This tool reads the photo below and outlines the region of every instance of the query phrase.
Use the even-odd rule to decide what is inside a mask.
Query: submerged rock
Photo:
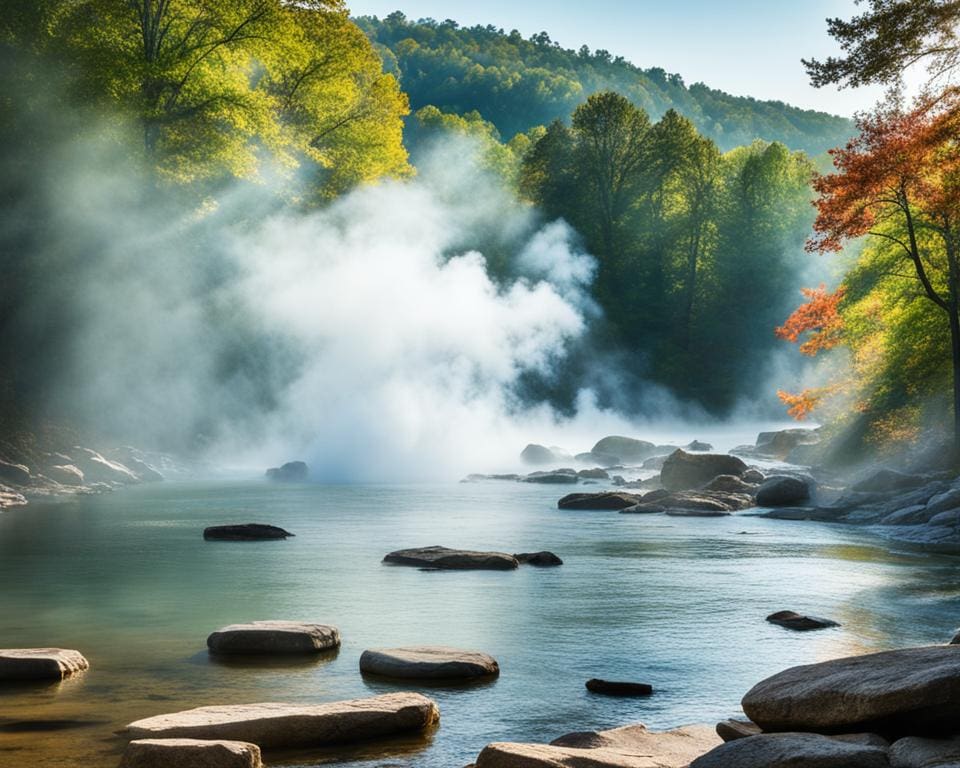
[[[262,768],[261,752],[257,745],[248,742],[220,740],[176,739],[144,739],[130,742],[123,753],[120,768]]]
[[[631,464],[643,461],[657,452],[657,446],[650,442],[622,436],[607,436],[598,441],[591,450],[590,454],[597,455],[615,456],[620,463]]]
[[[707,726],[690,726],[664,732],[650,732],[642,725],[632,725],[606,731],[573,733],[556,739],[550,745],[526,743],[493,743],[485,747],[477,758],[476,768],[686,768],[693,759],[720,743],[719,737]]]
[[[608,681],[594,678],[587,681],[585,685],[588,690],[594,693],[612,696],[625,697],[629,697],[648,696],[653,694],[653,689],[651,685],[643,683]]]
[[[840,739],[813,733],[764,733],[730,741],[718,747],[692,762],[689,768],[801,768],[889,768],[886,747],[874,744]]]
[[[542,551],[533,553],[517,553],[512,556],[521,564],[526,564],[539,567],[550,567],[562,565],[563,563],[562,559],[555,554],[549,551]]]
[[[756,492],[756,502],[758,506],[774,507],[795,505],[809,500],[811,493],[810,481],[798,477],[782,475],[769,476]]]
[[[679,449],[666,459],[661,471],[660,480],[664,488],[671,491],[698,489],[718,475],[733,475],[739,477],[748,469],[747,465],[737,457],[724,454],[692,454]]]
[[[618,510],[638,504],[643,499],[641,495],[617,491],[609,491],[596,493],[572,493],[561,498],[558,502],[558,508],[562,509],[585,510]]]
[[[250,523],[246,524],[238,524],[211,526],[204,529],[204,539],[211,540],[242,541],[271,540],[284,539],[295,535],[282,528],[267,524]]]
[[[211,653],[245,655],[274,655],[318,653],[339,647],[341,642],[339,630],[332,626],[315,623],[273,620],[230,625],[222,628],[208,636],[207,645]]]
[[[499,663],[491,656],[484,653],[441,646],[418,646],[401,648],[364,650],[359,663],[361,672],[402,679],[457,680],[491,677],[499,674]]]
[[[765,731],[804,731],[828,733],[869,731],[888,736],[953,734],[960,715],[960,645],[945,645],[880,652],[790,668],[757,684],[743,698],[742,705],[746,715]]]
[[[501,553],[450,549],[442,546],[423,547],[394,551],[385,556],[383,562],[394,564],[438,569],[461,570],[473,569],[480,570],[511,570],[517,568],[519,564],[516,558],[509,554]]]
[[[49,648],[30,648],[28,649],[0,649],[0,682],[9,681],[60,680],[71,675],[89,669],[89,663],[79,651],[69,649]]]
[[[133,739],[164,738],[227,739],[251,742],[262,748],[288,748],[352,742],[424,731],[439,720],[438,707],[432,700],[417,693],[400,692],[360,699],[313,705],[262,703],[238,705],[208,706],[139,720],[126,726],[126,734]]]
[[[275,482],[289,482],[294,483],[308,480],[309,470],[305,462],[301,461],[292,461],[284,464],[278,468],[270,468],[266,470],[265,476],[269,479]]]
[[[799,614],[793,611],[783,610],[772,614],[766,617],[766,621],[783,627],[797,631],[808,631],[841,626],[837,622],[827,619]]]

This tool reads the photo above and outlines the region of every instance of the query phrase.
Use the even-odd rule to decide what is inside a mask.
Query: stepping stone
[[[318,653],[339,647],[341,642],[340,633],[336,627],[322,624],[291,621],[258,621],[250,623],[230,625],[222,628],[207,637],[208,648],[213,654],[262,655],[301,654]]]
[[[272,540],[286,539],[295,535],[277,526],[255,523],[236,524],[205,527],[203,535],[205,540],[245,541]]]
[[[253,743],[262,748],[293,748],[352,742],[424,731],[439,721],[439,711],[434,701],[418,693],[401,692],[354,700],[342,701],[319,705],[305,705],[273,703],[209,706],[139,720],[126,726],[126,735],[132,739],[157,739],[182,738],[239,740]]]
[[[841,626],[836,622],[831,620],[813,616],[802,615],[793,611],[786,610],[777,612],[766,617],[766,621],[790,629],[797,631],[808,631]]]
[[[183,739],[144,739],[130,742],[125,750],[119,768],[262,768],[261,753],[258,745],[239,741]]]
[[[402,648],[365,650],[360,659],[360,672],[404,679],[453,680],[495,676],[499,674],[499,664],[492,656],[479,652],[440,646],[420,646]]]
[[[600,679],[590,679],[585,684],[587,689],[594,693],[612,696],[628,697],[647,696],[653,694],[653,688],[649,684],[641,683],[608,681]]]
[[[0,681],[55,680],[61,680],[66,677],[89,668],[89,663],[79,651],[55,648],[34,648],[32,649],[0,649]]]
[[[517,568],[519,563],[512,555],[498,552],[484,552],[452,549],[440,546],[427,547],[393,551],[384,557],[384,562],[388,563],[438,569],[465,570],[469,569],[490,570],[511,570]]]

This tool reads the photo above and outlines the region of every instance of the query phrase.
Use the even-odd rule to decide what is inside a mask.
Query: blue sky
[[[582,43],[622,56],[642,67],[658,66],[681,75],[687,83],[700,81],[733,94],[782,100],[799,106],[847,115],[870,106],[883,94],[880,89],[841,90],[811,88],[800,61],[801,57],[822,57],[838,50],[826,31],[825,18],[832,16],[849,17],[858,11],[853,0],[661,0],[595,0],[575,3],[540,0],[485,0],[478,2],[427,0],[347,0],[354,15],[386,15],[398,8],[411,18],[432,17],[438,20],[450,18],[466,25],[491,24],[509,30],[515,28],[526,36],[545,30],[565,48],[578,48]]]

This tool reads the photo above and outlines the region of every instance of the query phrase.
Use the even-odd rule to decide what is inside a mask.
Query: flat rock
[[[271,540],[284,539],[295,535],[279,527],[267,524],[250,523],[246,524],[239,524],[212,526],[204,529],[204,539],[211,540],[242,541]]]
[[[889,756],[891,768],[955,768],[960,765],[960,737],[955,737],[948,739],[933,739],[917,737],[907,737],[898,740],[890,747]]]
[[[578,733],[561,737],[548,745],[523,743],[493,743],[483,749],[476,761],[476,768],[685,768],[694,759],[720,743],[720,739],[708,725],[689,726],[665,732],[650,732],[642,725],[633,725],[606,731]]]
[[[694,454],[678,449],[667,458],[661,471],[660,480],[664,488],[670,491],[679,491],[700,488],[718,475],[733,475],[739,477],[749,468],[740,458],[726,454]]]
[[[455,570],[477,569],[484,570],[509,570],[517,568],[519,563],[511,554],[501,553],[450,549],[442,546],[430,546],[430,547],[407,549],[394,551],[384,556],[384,562],[392,564]]]
[[[640,502],[630,507],[621,509],[621,513],[640,513],[663,512],[670,514],[692,516],[718,516],[710,513],[717,513],[724,515],[737,510],[749,508],[754,504],[750,495],[729,493],[718,491],[681,491],[671,493],[655,492],[643,497]]]
[[[598,468],[587,469],[581,470],[577,473],[580,478],[585,479],[607,480],[610,479],[610,475],[605,469],[597,467]]]
[[[32,648],[30,649],[0,649],[0,681],[59,680],[89,668],[89,663],[79,651],[67,649],[51,648]]]
[[[647,696],[652,695],[653,689],[651,685],[644,683],[625,682],[609,681],[595,678],[587,681],[585,685],[588,690],[595,693],[612,696],[625,697],[630,697]]]
[[[256,744],[238,741],[183,739],[146,739],[129,742],[123,754],[119,768],[262,768],[261,752]]]
[[[785,610],[771,614],[766,617],[766,621],[796,631],[808,631],[841,626],[837,622],[827,619],[799,614],[793,611]]]
[[[588,510],[618,510],[638,504],[643,499],[641,495],[617,491],[594,493],[572,493],[565,496],[558,501],[558,508],[563,509]]]
[[[222,654],[254,655],[319,653],[339,647],[341,640],[339,631],[336,627],[317,623],[273,620],[231,625],[224,627],[209,635],[207,645],[211,653]]]
[[[724,742],[734,741],[738,739],[761,734],[761,729],[754,723],[748,720],[728,719],[717,723],[716,728],[716,732]]]
[[[128,725],[125,732],[131,739],[170,738],[220,739],[247,741],[264,748],[291,748],[350,742],[424,731],[439,720],[439,710],[432,700],[417,693],[403,692],[318,705],[301,705],[277,703],[263,703],[239,705],[208,706],[139,720]]]
[[[742,706],[747,716],[765,731],[804,731],[826,733],[874,732],[886,736],[950,734],[955,731],[960,712],[960,645],[942,645],[881,652],[790,668],[757,684],[743,697]]]
[[[546,551],[531,553],[517,553],[512,556],[521,564],[526,564],[538,567],[552,567],[562,565],[563,563],[562,559],[552,552]]]
[[[361,672],[402,679],[457,680],[491,677],[499,674],[499,664],[492,656],[480,652],[441,646],[418,646],[401,648],[364,650],[359,663]]]
[[[689,768],[889,768],[886,747],[842,740],[813,733],[764,733],[727,742],[692,762]]]
[[[561,469],[559,470],[534,472],[524,476],[521,480],[522,482],[542,484],[574,484],[578,483],[580,479],[574,469]]]

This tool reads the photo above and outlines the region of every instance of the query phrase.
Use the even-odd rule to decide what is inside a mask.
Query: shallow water
[[[266,701],[323,702],[403,689],[421,690],[439,703],[442,723],[432,735],[355,749],[266,755],[269,765],[309,766],[329,763],[455,768],[471,762],[486,743],[496,740],[548,740],[571,730],[600,729],[640,720],[657,729],[735,715],[740,697],[756,680],[791,665],[898,646],[944,642],[960,620],[960,560],[895,552],[860,529],[748,517],[697,519],[555,509],[563,488],[509,483],[375,486],[272,486],[262,483],[162,484],[0,513],[0,647],[56,646],[80,649],[92,663],[90,672],[60,685],[0,688],[0,767],[116,766],[124,741],[113,732],[134,719],[206,704]],[[213,662],[204,651],[206,634],[228,623],[271,618],[309,619],[338,625],[344,638],[340,653],[310,662],[253,665]],[[364,647],[443,643],[485,651],[497,656],[503,673],[495,682],[463,687],[420,687],[362,678],[356,664]],[[508,551],[553,550],[565,560],[563,567],[509,572],[429,572],[380,564],[384,554],[396,548],[431,544]],[[247,521],[273,522],[298,534],[285,542],[205,542],[200,534],[205,525]],[[785,608],[825,615],[841,622],[843,628],[802,635],[765,623],[764,615]],[[609,699],[586,692],[584,682],[591,676],[649,682],[657,692],[648,699]]]

